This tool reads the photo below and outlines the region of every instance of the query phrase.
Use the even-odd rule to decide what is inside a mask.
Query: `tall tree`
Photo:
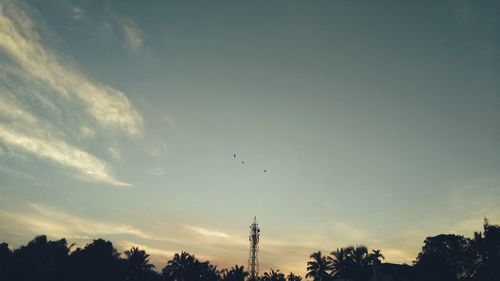
[[[353,247],[349,246],[344,248],[338,248],[334,251],[329,254],[332,255],[327,257],[332,266],[332,276],[335,277],[343,278],[347,277],[351,274],[353,265],[352,256]]]
[[[350,253],[353,264],[357,266],[358,267],[360,267],[368,265],[369,261],[368,256],[368,249],[367,247],[363,245],[359,245],[354,248]]]
[[[212,265],[207,260],[206,262],[198,263],[197,267],[200,273],[199,274],[199,280],[202,281],[217,281],[221,279],[221,272],[218,270],[216,265]]]
[[[302,281],[302,277],[298,275],[296,275],[292,272],[290,272],[286,277],[286,281]]]
[[[249,274],[248,272],[244,270],[244,266],[234,265],[231,269],[227,270],[224,270],[223,273],[222,277],[223,281],[244,281],[245,279]]]
[[[374,264],[382,262],[379,260],[385,260],[385,258],[381,251],[382,250],[371,250],[373,251],[369,254],[368,255],[369,264],[373,265]]]
[[[442,280],[440,281],[455,280],[458,278],[468,278],[467,274],[466,265],[468,264],[467,259],[469,258],[468,251],[470,244],[470,239],[465,238],[462,236],[450,234],[443,234],[432,237],[427,237],[420,253],[417,255],[416,266],[421,277],[430,280]]]
[[[67,279],[68,269],[68,251],[66,239],[62,239],[57,241],[48,241],[46,235],[42,235],[36,237],[25,246],[21,246],[12,253],[12,258],[14,262],[14,266],[13,271],[16,273],[15,280],[62,280]]]
[[[173,259],[168,261],[167,265],[163,269],[162,271],[165,278],[170,281],[189,281],[194,280],[199,278],[198,271],[198,261],[195,256],[190,254],[186,252],[181,252],[181,254],[176,253]]]
[[[476,259],[474,263],[474,273],[478,280],[489,280],[500,281],[500,226],[490,224],[488,220],[485,217],[483,227],[483,232],[476,233],[472,242],[473,251],[476,255]]]
[[[265,272],[263,275],[262,280],[265,281],[285,281],[285,277],[283,273],[282,273],[278,270],[275,271],[275,270],[271,268],[270,271],[271,272]]]
[[[138,247],[132,247],[131,249],[124,252],[126,257],[127,276],[127,280],[135,281],[144,280],[150,279],[150,276],[154,274],[152,271],[155,265],[150,264],[149,259],[149,255],[143,250],[139,250]]]
[[[330,274],[333,270],[332,263],[327,258],[327,257],[322,255],[321,250],[310,255],[310,260],[307,264],[307,269],[306,278],[313,278],[314,281],[325,281],[330,279]]]
[[[12,256],[12,252],[9,248],[8,244],[6,243],[0,243],[0,280],[9,280],[13,279],[12,275],[12,263],[13,265]]]
[[[85,281],[89,280],[102,281],[114,281],[123,280],[126,275],[126,269],[124,260],[120,259],[120,253],[115,249],[110,241],[106,241],[102,239],[98,239],[82,248],[84,249],[78,248],[73,252],[72,252],[70,257],[73,280],[80,280]]]

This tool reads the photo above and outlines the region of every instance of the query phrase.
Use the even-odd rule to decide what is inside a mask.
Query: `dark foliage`
[[[121,255],[108,240],[98,239],[82,248],[72,249],[73,245],[68,247],[66,240],[49,241],[46,236],[38,236],[25,245],[13,250],[5,243],[0,243],[0,280],[5,281],[243,281],[249,278],[243,266],[236,265],[229,269],[218,270],[216,266],[206,261],[200,261],[195,256],[185,252],[175,255],[159,273],[149,261],[149,255],[135,246]],[[474,233],[473,239],[451,234],[443,234],[426,238],[413,266],[381,263],[384,257],[380,250],[369,251],[365,246],[338,248],[327,256],[318,251],[312,254],[308,263],[306,278],[318,281],[328,281],[341,278],[353,281],[383,280],[442,281],[500,281],[500,226],[491,224],[485,219],[483,231]],[[302,277],[291,273],[287,275],[272,269],[256,279],[260,281],[301,281]]]
[[[500,281],[500,227],[497,225],[490,225],[486,219],[483,228],[483,232],[475,233],[473,239],[465,238],[461,236],[449,234],[447,235],[442,234],[433,237],[429,237],[424,241],[424,245],[415,262],[415,266],[420,279],[425,280],[440,280],[445,281],[449,280]]]

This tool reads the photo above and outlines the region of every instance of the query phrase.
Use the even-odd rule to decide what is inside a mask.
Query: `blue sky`
[[[500,78],[500,5],[495,1],[384,1],[380,2],[324,1],[150,1],[0,1],[0,225],[0,238],[15,247],[42,233],[54,239],[64,237],[81,245],[99,236],[113,241],[121,251],[134,244],[146,249],[159,269],[176,252],[185,250],[224,266],[247,263],[248,226],[256,214],[262,228],[261,271],[272,268],[303,273],[309,254],[317,250],[328,252],[342,246],[364,244],[371,248],[380,248],[389,262],[412,262],[427,235],[452,232],[468,236],[480,229],[484,215],[497,223],[500,219]]]

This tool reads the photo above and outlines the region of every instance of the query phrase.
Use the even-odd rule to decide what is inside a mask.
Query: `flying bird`
[[[233,154],[233,158],[236,158],[236,154]]]
[[[267,169],[265,169],[264,172],[265,174],[267,171]]]
[[[240,162],[243,164],[246,162],[242,161]]]

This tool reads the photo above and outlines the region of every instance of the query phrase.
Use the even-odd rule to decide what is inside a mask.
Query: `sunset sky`
[[[99,236],[112,241],[121,252],[135,244],[149,252],[159,271],[175,252],[186,251],[224,267],[247,263],[249,226],[255,214],[262,230],[260,252],[261,273],[272,268],[304,274],[309,255],[318,249],[327,253],[338,247],[363,244],[372,249],[381,249],[388,262],[412,263],[427,236],[451,232],[468,236],[481,229],[484,216],[500,224],[500,1],[287,1],[283,0],[247,1],[0,1],[0,239],[16,248],[40,234],[82,245]]]

